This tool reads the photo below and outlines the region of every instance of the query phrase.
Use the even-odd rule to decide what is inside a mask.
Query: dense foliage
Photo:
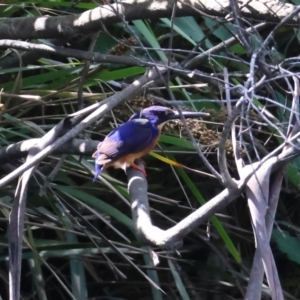
[[[246,108],[237,121],[240,126],[238,149],[245,163],[258,161],[283,143],[291,108],[293,84],[291,75],[299,75],[298,51],[300,42],[299,28],[286,25],[273,32],[276,24],[265,24],[261,26],[250,19],[242,19],[246,28],[256,26],[247,36],[252,48],[257,50],[272,32],[272,41],[265,46],[263,64],[268,72],[257,66],[251,71],[251,56],[243,43],[233,38],[240,33],[232,18],[224,19],[200,14],[194,16],[140,20],[118,23],[105,26],[89,35],[72,37],[58,44],[55,40],[33,40],[35,44],[62,45],[67,48],[113,55],[124,58],[123,63],[96,63],[48,52],[0,49],[1,110],[0,169],[2,178],[24,163],[26,156],[21,148],[10,156],[7,146],[41,137],[67,116],[121,91],[150,68],[144,62],[161,65],[164,60],[173,64],[168,74],[153,86],[130,98],[81,133],[78,139],[100,141],[114,128],[128,119],[134,110],[167,100],[164,105],[178,104],[185,109],[210,112],[209,120],[186,122],[210,164],[218,170],[217,149],[224,123],[228,117],[225,87],[229,81],[232,106],[246,93],[244,85],[252,71],[260,85],[251,96],[254,104],[250,109]],[[22,255],[21,296],[25,299],[180,299],[242,299],[246,289],[254,253],[255,245],[247,202],[243,195],[184,239],[184,247],[176,251],[156,249],[161,264],[153,267],[146,247],[135,237],[128,198],[126,174],[121,170],[108,169],[96,182],[92,182],[94,167],[92,152],[81,155],[72,148],[62,153],[53,153],[42,161],[29,181]],[[168,229],[225,188],[211,176],[199,157],[182,123],[178,121],[165,126],[156,152],[193,170],[173,167],[150,155],[145,158],[151,210],[153,223],[163,229]],[[271,245],[286,299],[299,299],[300,264],[299,219],[299,159],[295,158],[288,166],[282,188],[271,241]],[[9,18],[79,14],[99,5],[92,1],[63,2],[55,1],[11,2],[0,6],[0,18]],[[8,251],[8,221],[18,180],[12,180],[0,190],[1,249],[0,295],[4,300],[9,298]],[[238,178],[231,139],[227,139],[226,146],[227,161],[232,177]],[[125,60],[133,57],[141,61],[140,65],[128,65]],[[264,285],[263,298],[269,298],[268,289]]]

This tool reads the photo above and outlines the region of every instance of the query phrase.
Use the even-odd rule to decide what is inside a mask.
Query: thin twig
[[[241,12],[237,1],[235,0],[230,0],[231,7],[234,20],[235,21],[238,34],[238,36],[242,44],[246,49],[249,56],[253,53],[253,50],[248,38],[248,36],[244,33],[248,33],[247,32],[244,27],[244,25],[241,21]]]

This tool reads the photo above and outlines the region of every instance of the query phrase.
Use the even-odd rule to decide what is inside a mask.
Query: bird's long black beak
[[[210,114],[209,113],[199,112],[193,112],[181,111],[182,115],[186,118],[202,118],[210,116]],[[167,117],[168,120],[181,119],[181,118],[180,114],[176,111],[173,111],[173,114],[169,114]]]

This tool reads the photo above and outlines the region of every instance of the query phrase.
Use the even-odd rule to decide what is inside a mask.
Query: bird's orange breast
[[[105,165],[105,169],[106,168],[110,166],[113,166],[119,169],[120,165],[126,164],[128,166],[134,163],[135,160],[140,158],[146,155],[154,149],[158,141],[159,137],[159,134],[151,143],[151,144],[141,151],[140,151],[136,153],[131,153],[124,156],[115,161],[112,161]]]

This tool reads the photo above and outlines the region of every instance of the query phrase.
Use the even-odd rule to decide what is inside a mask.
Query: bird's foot
[[[146,165],[146,162],[140,158],[136,159],[136,161],[139,161],[145,165]]]
[[[131,166],[131,167],[137,170],[138,170],[143,173],[146,178],[147,176],[146,171],[145,170],[134,163],[133,163],[129,165]],[[144,163],[141,159],[138,160],[142,161]]]

